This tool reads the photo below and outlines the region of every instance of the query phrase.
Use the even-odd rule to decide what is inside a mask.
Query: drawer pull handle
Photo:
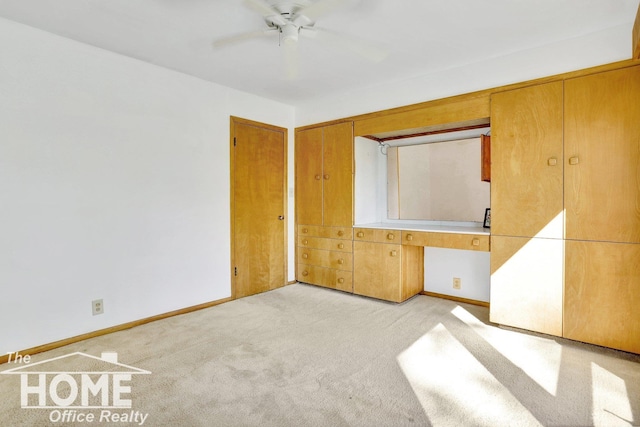
[[[475,237],[472,241],[472,245],[475,246],[479,246],[480,244],[480,240],[476,238]]]
[[[395,236],[393,233],[388,233],[387,235],[387,239],[390,240],[394,240]]]
[[[307,275],[309,274],[306,270],[302,272],[302,275],[305,276],[309,276]]]
[[[344,231],[340,230],[339,230],[337,234],[338,236],[342,237],[344,235]]]
[[[330,175],[329,174],[325,174],[324,177],[325,180],[329,180],[330,179]]]
[[[321,178],[321,175],[315,175],[315,179],[318,180],[322,179]]]
[[[308,259],[309,257],[310,256],[306,253],[304,253],[303,255],[302,253],[302,258],[304,259]]]
[[[303,234],[305,234],[309,232],[309,230],[307,228],[303,228],[302,231]]]
[[[408,241],[412,241],[413,240],[413,236],[412,234],[408,234],[406,237],[406,238]]]
[[[339,266],[340,265],[343,265],[344,263],[344,259],[340,258],[338,261]]]
[[[357,235],[357,237],[362,238],[364,237],[364,232],[358,232]]]
[[[557,158],[553,157],[552,157],[548,159],[548,165],[551,166],[556,166],[557,164]]]
[[[569,164],[572,165],[577,165],[579,162],[579,157],[575,156],[569,159]]]
[[[392,257],[396,257],[397,256],[397,252],[396,250],[392,250],[390,253],[391,258]]]
[[[337,282],[340,284],[343,284],[344,282],[344,278],[338,278]]]
[[[306,239],[302,241],[303,246],[304,245],[307,245],[308,243],[308,239],[307,241]]]
[[[344,249],[344,245],[345,244],[342,243],[338,244],[338,249]]]

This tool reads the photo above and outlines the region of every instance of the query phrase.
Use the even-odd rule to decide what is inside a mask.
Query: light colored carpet
[[[148,415],[145,426],[368,426],[617,426],[640,425],[640,356],[583,344],[500,328],[488,323],[488,309],[419,295],[400,306],[306,285],[299,284],[90,340],[33,356],[31,363],[79,352],[99,357],[103,351],[116,351],[121,363],[152,372],[148,375],[132,375],[131,390],[132,410]],[[4,426],[81,425],[136,425],[132,423],[65,423],[48,421],[52,409],[20,408],[20,380],[18,375],[0,375],[0,424]],[[56,361],[68,370],[74,370],[69,358]],[[17,365],[4,364],[0,371],[12,370]],[[79,410],[99,414],[101,409]]]

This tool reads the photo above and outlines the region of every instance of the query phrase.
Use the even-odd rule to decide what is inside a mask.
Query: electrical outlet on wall
[[[104,307],[102,298],[97,300],[93,300],[92,303],[92,313],[95,317],[95,315],[99,315],[104,313]]]
[[[453,280],[453,288],[456,289],[461,289],[461,279],[459,278],[454,277]]]

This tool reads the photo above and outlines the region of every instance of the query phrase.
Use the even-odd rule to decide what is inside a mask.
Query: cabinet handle
[[[324,177],[325,180],[329,180],[330,179],[330,175],[329,174],[325,174]]]
[[[319,175],[315,175],[315,179],[317,180],[320,180],[321,179],[321,175],[317,174]]]
[[[557,164],[557,158],[553,157],[552,157],[548,159],[548,165],[551,166],[556,166]]]
[[[357,235],[357,237],[362,238],[364,237],[364,232],[358,232]]]
[[[413,238],[412,234],[407,234],[406,238],[408,241],[412,241],[413,239]]]
[[[302,231],[303,234],[305,234],[309,232],[309,230],[307,228],[303,228]]]
[[[343,284],[344,282],[344,278],[338,278],[337,281],[339,284]]]
[[[480,240],[476,238],[475,237],[472,241],[472,245],[475,246],[479,246],[480,244]]]
[[[302,253],[302,258],[304,259],[308,259],[309,257],[310,256],[306,253],[304,253],[303,255]]]
[[[302,241],[303,246],[304,245],[307,245],[308,243],[308,239],[307,241],[306,239]]]
[[[392,250],[391,252],[390,250],[390,255],[391,257],[395,257],[397,256],[397,252],[396,250]]]
[[[572,165],[577,165],[579,162],[579,158],[578,156],[574,156],[569,159],[569,164]]]
[[[345,244],[342,243],[338,244],[338,249],[344,249],[344,245]]]
[[[305,276],[309,276],[307,275],[309,274],[306,270],[302,272],[302,275]]]
[[[338,261],[339,266],[340,265],[343,265],[344,263],[344,259],[340,258]]]
[[[337,232],[338,237],[339,235],[341,238],[344,234],[344,231],[340,230]]]
[[[387,239],[390,240],[394,240],[395,237],[393,233],[388,233],[387,235]]]

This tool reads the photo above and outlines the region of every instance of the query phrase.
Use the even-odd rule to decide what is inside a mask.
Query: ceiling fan
[[[246,32],[215,40],[213,46],[218,48],[227,46],[253,39],[278,35],[279,44],[284,48],[286,76],[293,79],[297,74],[297,52],[299,36],[320,39],[339,48],[347,49],[371,61],[378,62],[385,58],[388,52],[380,47],[355,37],[315,26],[316,19],[351,0],[245,0],[245,4],[262,15],[267,27],[261,30]]]

